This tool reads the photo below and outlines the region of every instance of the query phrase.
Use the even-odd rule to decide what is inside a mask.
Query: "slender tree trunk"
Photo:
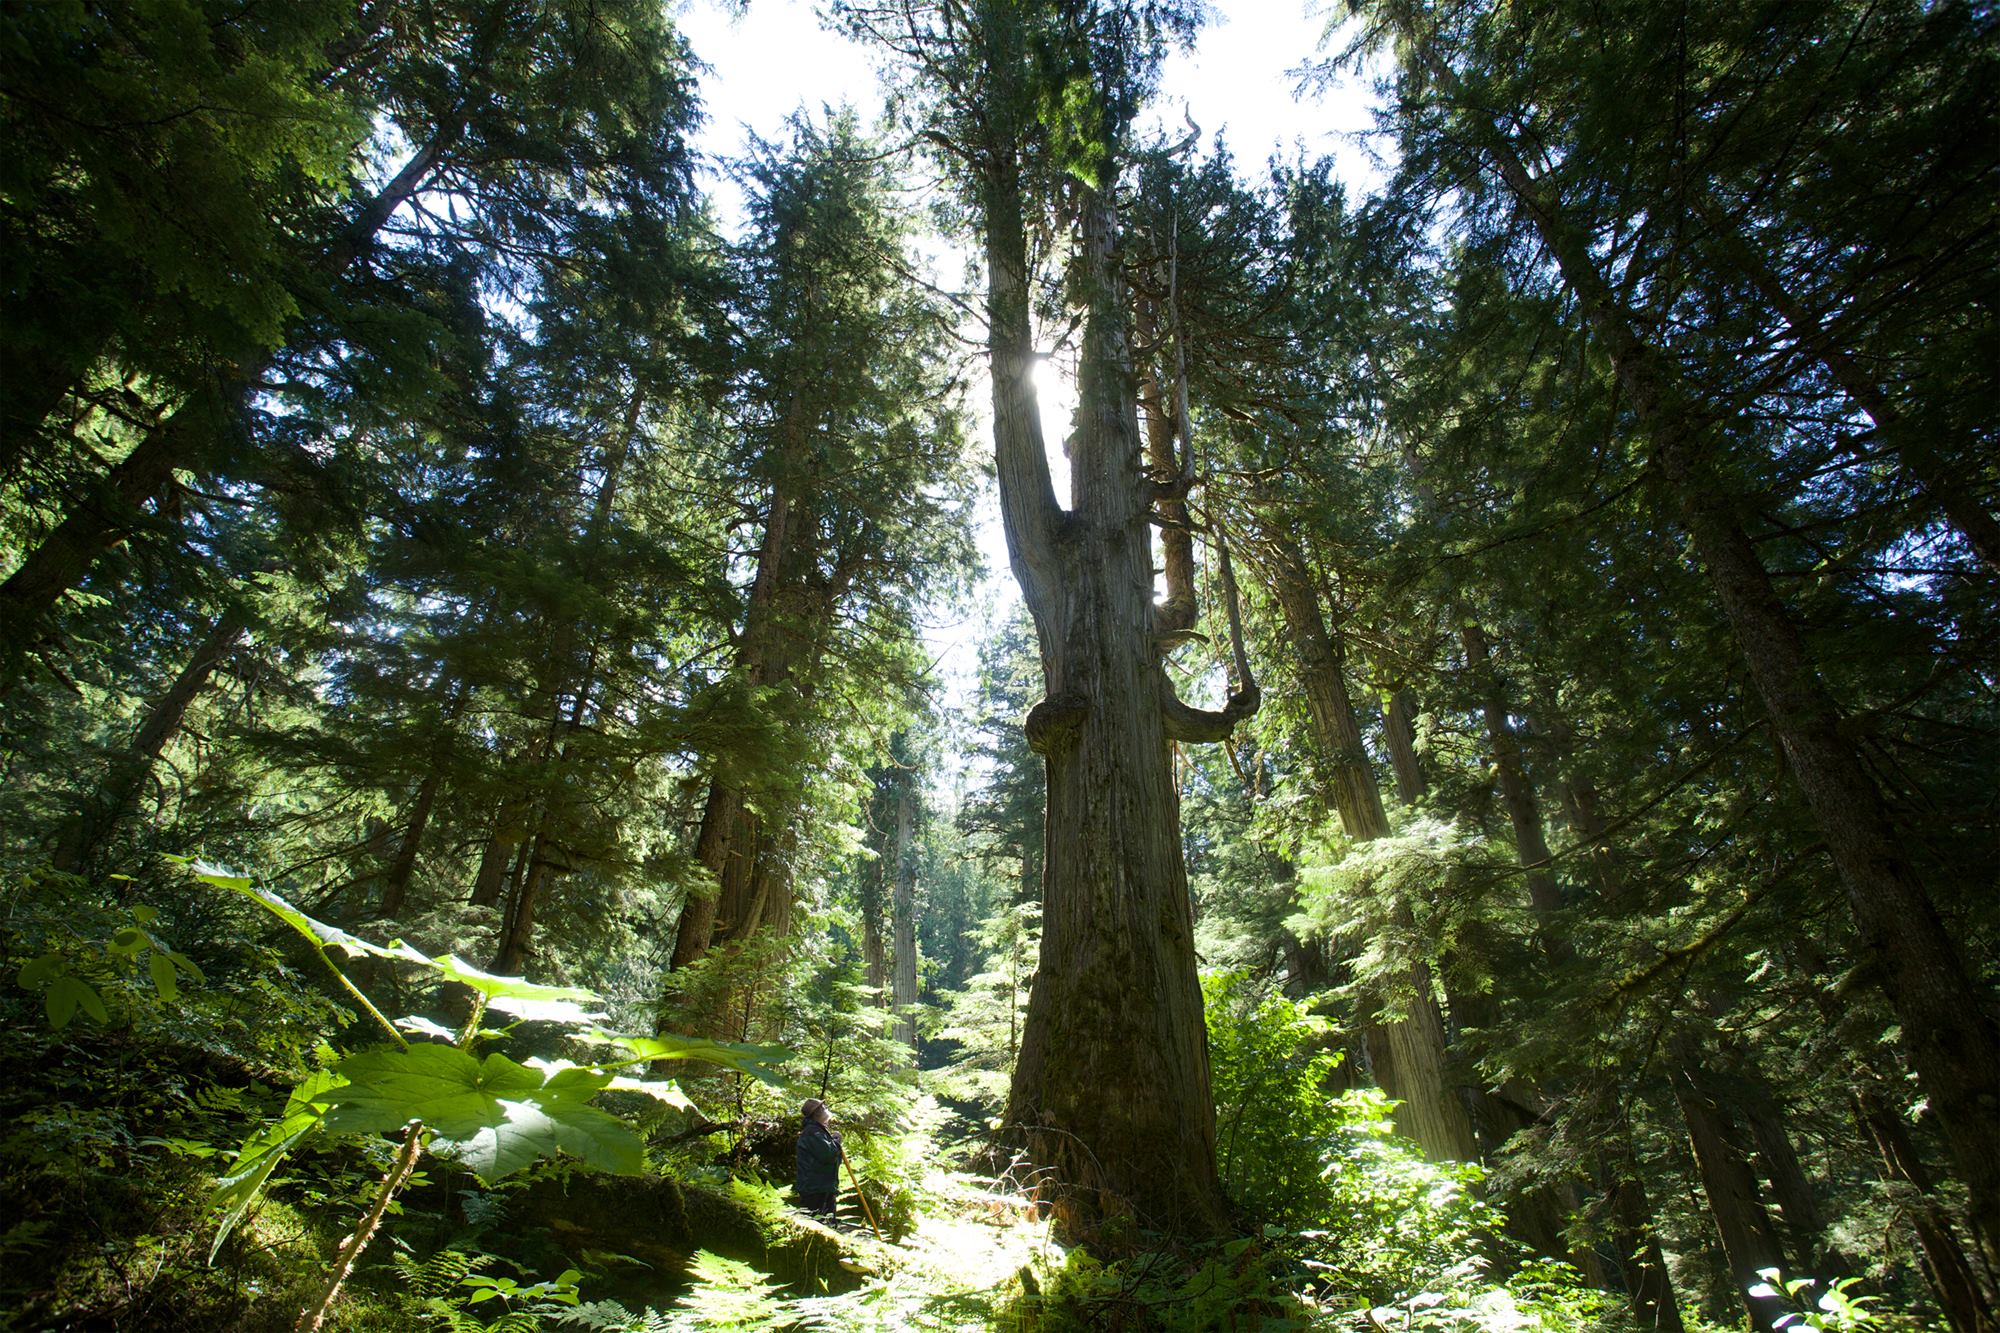
[[[900,784],[896,805],[895,853],[893,911],[894,960],[893,986],[894,1030],[896,1039],[911,1048],[913,1064],[917,1037],[914,1014],[910,1010],[917,1000],[918,966],[915,912],[916,862],[913,842],[916,798],[912,774],[899,774]]]
[[[521,811],[512,803],[504,803],[496,815],[494,828],[484,846],[467,905],[478,907],[493,907],[500,903],[510,867],[522,839],[517,823]]]
[[[1501,176],[1534,222],[1611,359],[1625,398],[1652,446],[1653,458],[1705,568],[1795,779],[1840,876],[1865,953],[1902,1025],[1904,1042],[1973,1202],[1969,1221],[1988,1265],[2000,1265],[2000,1029],[1992,1017],[1992,994],[1973,979],[1902,843],[1886,802],[1863,764],[1788,608],[1779,597],[1709,456],[1718,446],[1668,358],[1637,335],[1634,319],[1597,268],[1583,239],[1527,170],[1506,136],[1488,126],[1484,146]]]
[[[79,585],[100,557],[123,542],[143,521],[144,507],[167,490],[176,469],[205,469],[216,440],[232,427],[244,396],[262,380],[273,360],[271,348],[242,348],[215,385],[199,390],[145,433],[137,446],[72,505],[57,525],[0,585],[0,623],[10,625],[18,645],[31,646],[62,595]],[[381,227],[429,178],[440,159],[463,136],[463,121],[449,121],[361,211],[320,258],[318,268],[333,275],[344,271],[368,251]],[[11,685],[19,670],[18,664],[0,663],[10,678],[0,682],[0,690]]]
[[[462,684],[455,689],[442,717],[438,737],[431,748],[429,759],[408,816],[403,837],[385,878],[377,914],[392,919],[403,911],[424,835],[445,778],[446,760],[450,752],[456,725],[469,698],[470,690]]]
[[[1700,206],[1703,221],[1731,264],[1747,277],[1785,322],[1797,344],[1820,362],[1850,401],[1868,417],[1876,435],[1894,451],[1903,466],[1991,572],[2000,572],[2000,522],[1959,478],[1923,432],[1905,419],[1886,390],[1870,376],[1728,219],[1712,206]],[[1983,458],[1988,447],[1977,441],[1963,441],[1954,452],[1969,460]]]
[[[545,833],[539,832],[527,844],[525,869],[516,878],[514,892],[509,900],[490,967],[497,974],[513,976],[523,972],[531,943],[537,910],[551,867],[545,856]]]
[[[85,799],[58,835],[53,861],[57,868],[78,873],[87,870],[129,814],[162,751],[179,731],[189,708],[206,687],[215,670],[239,644],[248,628],[246,616],[232,605],[219,615],[167,689],[150,704],[127,749],[112,759],[106,777],[93,795]]]
[[[1825,1276],[1847,1271],[1843,1256],[1827,1251],[1826,1222],[1798,1156],[1783,1111],[1765,1080],[1751,1073],[1744,1074],[1754,1089],[1738,1101],[1783,1223],[1788,1252],[1809,1271]]]
[[[2000,1328],[2000,1299],[1996,1299],[1990,1275],[1982,1275],[1959,1241],[1949,1213],[1938,1201],[1933,1181],[1904,1124],[1876,1087],[1863,1080],[1857,1084],[1854,1094],[1857,1117],[1878,1152],[1883,1179],[1906,1188],[1913,1197],[1904,1200],[1905,1212],[1917,1237],[1924,1273],[1954,1333],[1991,1333]]]
[[[861,876],[861,910],[863,929],[863,953],[865,981],[878,1007],[888,1007],[890,1002],[888,970],[883,929],[885,900],[883,884],[889,878],[888,847],[879,847],[873,861],[864,865]]]
[[[384,880],[382,895],[377,908],[377,916],[394,919],[402,913],[424,835],[443,781],[442,769],[433,764],[425,773],[411,806],[403,836]]]
[[[1559,960],[1570,952],[1570,945],[1552,925],[1561,905],[1561,895],[1550,869],[1552,858],[1539,805],[1525,767],[1518,736],[1510,717],[1505,692],[1491,661],[1490,644],[1481,626],[1469,620],[1461,629],[1461,642],[1480,697],[1499,790],[1512,828],[1530,902],[1545,949]]]
[[[1611,1175],[1606,1194],[1606,1205],[1620,1268],[1620,1275],[1635,1321],[1640,1328],[1680,1333],[1684,1326],[1668,1268],[1657,1237],[1654,1212],[1627,1135],[1622,1133],[1602,1157]]]
[[[1397,686],[1391,693],[1384,714],[1384,732],[1399,799],[1405,806],[1414,806],[1429,790],[1416,749],[1415,702],[1407,687]]]
[[[1686,1125],[1710,1212],[1716,1228],[1738,1298],[1743,1302],[1753,1327],[1763,1333],[1775,1333],[1786,1306],[1779,1300],[1750,1293],[1762,1280],[1757,1274],[1766,1267],[1792,1271],[1757,1188],[1757,1180],[1725,1104],[1710,1088],[1695,1053],[1683,1041],[1676,1052],[1678,1068],[1671,1072],[1674,1092]]]
[[[1297,669],[1327,788],[1347,835],[1358,843],[1388,836],[1390,827],[1345,676],[1341,641],[1325,624],[1319,595],[1296,539],[1281,531],[1267,533],[1268,571],[1297,656]],[[1410,959],[1404,980],[1406,1016],[1396,1020],[1372,1011],[1380,996],[1369,996],[1365,1038],[1377,1082],[1399,1104],[1394,1114],[1399,1132],[1421,1145],[1430,1160],[1479,1161],[1478,1143],[1457,1083],[1450,1072],[1446,1030],[1429,961],[1420,957]],[[1399,901],[1394,908],[1396,927],[1413,935],[1416,920],[1408,905]]]

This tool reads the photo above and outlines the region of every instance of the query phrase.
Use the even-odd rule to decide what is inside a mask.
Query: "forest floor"
[[[1061,1263],[1063,1249],[1051,1237],[1049,1222],[1037,1219],[1017,1198],[993,1193],[979,1177],[941,1172],[926,1177],[920,1189],[926,1204],[917,1214],[915,1229],[894,1245],[877,1242],[864,1218],[854,1217],[851,1200],[843,1204],[842,1225],[855,1258],[884,1276],[882,1281],[845,1295],[791,1301],[789,1310],[813,1326],[986,1328],[995,1305],[1017,1290],[1016,1279],[1023,1270]]]

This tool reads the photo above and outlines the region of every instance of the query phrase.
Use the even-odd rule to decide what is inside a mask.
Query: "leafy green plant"
[[[1785,1278],[1777,1267],[1758,1270],[1760,1281],[1749,1288],[1749,1295],[1766,1299],[1781,1299],[1793,1308],[1774,1320],[1777,1329],[1822,1330],[1826,1333],[1853,1333],[1879,1326],[1881,1320],[1869,1307],[1876,1303],[1873,1297],[1851,1294],[1858,1282],[1857,1278],[1818,1279],[1809,1277]]]
[[[172,1003],[179,998],[179,975],[199,983],[204,979],[200,967],[165,943],[153,929],[159,913],[150,906],[134,904],[109,939],[92,942],[77,936],[36,956],[21,967],[16,980],[25,989],[42,991],[47,1018],[55,1031],[65,1029],[79,1011],[101,1025],[109,1025],[113,1018],[103,992],[111,988],[130,999],[142,966],[158,1002]]]
[[[776,1083],[765,1061],[784,1052],[670,1035],[628,1036],[599,1029],[592,992],[491,974],[449,956],[434,958],[399,941],[380,946],[317,920],[244,877],[194,865],[196,879],[255,901],[311,943],[339,983],[391,1041],[354,1052],[305,1077],[290,1093],[283,1115],[250,1136],[218,1184],[214,1200],[223,1215],[210,1257],[250,1208],[286,1154],[310,1136],[359,1137],[401,1133],[401,1145],[359,1223],[341,1249],[321,1296],[299,1319],[300,1330],[318,1329],[341,1286],[426,1150],[457,1159],[490,1184],[542,1158],[565,1153],[596,1169],[636,1175],[643,1166],[643,1143],[626,1124],[589,1101],[609,1088],[640,1092],[674,1104],[687,1104],[673,1083],[632,1078],[621,1071],[645,1061],[703,1059]],[[334,962],[335,950],[350,958],[372,957],[419,967],[472,992],[470,1015],[457,1033],[424,1016],[389,1019]],[[477,1054],[477,1045],[529,1020],[564,1025],[617,1054],[588,1064]],[[491,1012],[512,1020],[505,1029],[482,1026]]]
[[[422,1260],[398,1253],[391,1260],[401,1285],[436,1329],[452,1333],[529,1333],[541,1327],[542,1316],[580,1308],[578,1285],[583,1273],[569,1268],[554,1279],[525,1281],[480,1272],[494,1257],[448,1248]]]

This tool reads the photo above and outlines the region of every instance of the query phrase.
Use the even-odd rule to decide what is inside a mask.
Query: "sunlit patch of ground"
[[[1050,1237],[1048,1222],[1034,1219],[1013,1197],[994,1193],[985,1180],[941,1171],[925,1178],[926,1204],[916,1231],[893,1249],[893,1274],[853,1294],[792,1302],[791,1310],[813,1327],[843,1330],[985,1330],[1000,1304],[1018,1292],[1017,1274],[1031,1263],[1059,1262],[1063,1251]],[[869,1254],[874,1242],[863,1231],[857,1249]]]

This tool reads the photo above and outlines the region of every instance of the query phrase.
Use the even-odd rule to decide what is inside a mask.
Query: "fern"
[[[672,1326],[709,1330],[747,1330],[771,1328],[784,1308],[779,1284],[749,1264],[722,1257],[706,1250],[697,1250],[690,1267],[698,1285],[676,1303],[684,1313]]]
[[[576,1308],[544,1316],[552,1323],[561,1327],[587,1330],[591,1333],[672,1333],[677,1325],[670,1313],[648,1309],[637,1314],[616,1301],[604,1300],[581,1304]]]
[[[417,1260],[399,1251],[392,1256],[392,1264],[403,1287],[412,1295],[423,1301],[444,1297],[458,1287],[467,1276],[479,1270],[490,1256],[469,1254],[455,1249],[447,1249],[422,1260]]]

